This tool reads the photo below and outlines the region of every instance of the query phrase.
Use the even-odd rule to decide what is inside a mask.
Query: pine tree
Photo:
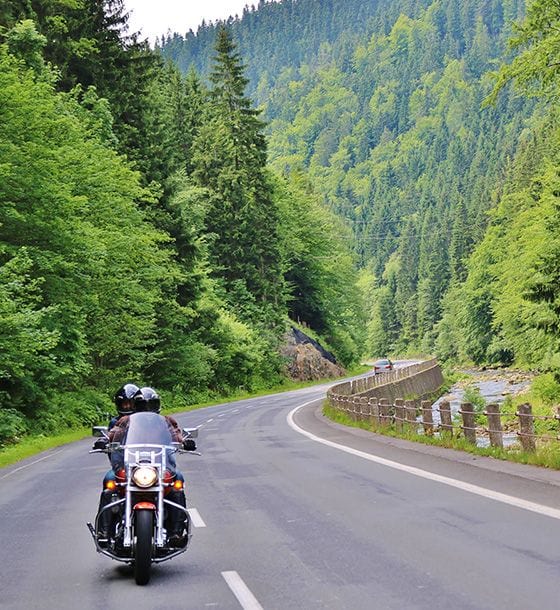
[[[193,176],[196,183],[210,190],[210,205],[206,220],[206,230],[211,235],[210,256],[215,276],[221,280],[231,303],[240,308],[242,315],[259,319],[276,320],[279,312],[283,310],[283,288],[278,231],[278,212],[271,183],[266,170],[266,142],[263,133],[264,124],[258,119],[259,111],[252,108],[250,100],[244,95],[247,80],[244,76],[244,68],[233,41],[225,29],[221,29],[217,37],[215,63],[211,78],[210,104],[208,121],[202,126],[193,146]]]

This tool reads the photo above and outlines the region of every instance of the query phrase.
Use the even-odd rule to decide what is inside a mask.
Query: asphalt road
[[[326,391],[324,386],[201,409],[177,418],[182,426],[201,426],[199,444],[203,456],[179,456],[179,464],[187,479],[187,499],[197,526],[188,553],[154,568],[149,586],[136,587],[130,570],[96,553],[85,523],[93,518],[103,474],[107,468],[106,456],[87,454],[91,443],[88,439],[42,454],[0,471],[0,607],[8,609],[90,609],[111,608],[203,610],[207,608],[265,610],[328,608],[333,610],[408,609],[543,609],[560,607],[560,473],[525,467],[380,437],[360,430],[348,430],[322,418],[318,400]]]

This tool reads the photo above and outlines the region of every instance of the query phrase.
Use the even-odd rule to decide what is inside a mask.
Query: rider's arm
[[[183,437],[182,432],[176,420],[170,416],[166,416],[166,420],[174,443],[175,442],[182,443]]]

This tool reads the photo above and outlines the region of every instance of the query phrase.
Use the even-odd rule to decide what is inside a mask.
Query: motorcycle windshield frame
[[[166,419],[162,416],[158,414],[150,412],[133,413],[130,417],[129,424],[126,436],[122,444],[123,446],[132,445],[156,445],[171,446],[173,442],[169,428]]]
[[[176,449],[166,419],[161,415],[149,412],[131,414],[126,435],[118,448],[111,453],[111,464],[114,471],[119,470],[123,466],[127,468],[132,465],[142,462],[146,463],[157,464],[168,469],[172,472],[176,472],[176,465],[174,455]]]

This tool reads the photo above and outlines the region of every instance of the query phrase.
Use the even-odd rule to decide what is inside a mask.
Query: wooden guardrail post
[[[379,413],[380,425],[383,427],[387,427],[390,423],[390,416],[389,412],[390,406],[390,402],[386,399],[379,399]]]
[[[520,428],[520,432],[518,433],[523,449],[528,452],[535,452],[536,446],[534,431],[534,419],[532,413],[532,407],[528,402],[518,407],[517,415],[519,419]]]
[[[352,418],[355,422],[359,421],[360,406],[359,399],[357,396],[353,396],[352,399]]]
[[[354,413],[355,421],[357,422],[361,421],[361,402],[360,398],[356,396],[354,399]]]
[[[466,440],[472,444],[476,444],[476,436],[475,417],[474,408],[471,403],[462,403],[459,413],[461,414],[463,420],[463,424],[462,429],[464,433]]]
[[[404,399],[395,399],[395,427],[397,432],[402,433],[404,429]]]
[[[366,397],[360,397],[360,413],[361,411],[360,417],[360,421],[365,421],[369,420],[370,412],[369,404],[368,402],[368,398]]]
[[[488,428],[489,438],[491,446],[496,447],[503,448],[503,432],[500,414],[500,408],[498,404],[488,404],[484,413],[488,418]]]
[[[416,403],[412,400],[405,400],[405,407],[404,405],[405,412],[405,416],[406,424],[405,429],[410,432],[416,432]]]
[[[369,397],[370,415],[370,422],[371,426],[375,429],[379,426],[379,412],[378,399],[375,397]]]
[[[442,435],[453,437],[453,431],[452,418],[450,404],[448,401],[441,401],[439,408],[441,424],[441,429]]]
[[[424,433],[429,436],[432,436],[434,428],[433,423],[432,402],[426,400],[421,403],[422,418]]]

